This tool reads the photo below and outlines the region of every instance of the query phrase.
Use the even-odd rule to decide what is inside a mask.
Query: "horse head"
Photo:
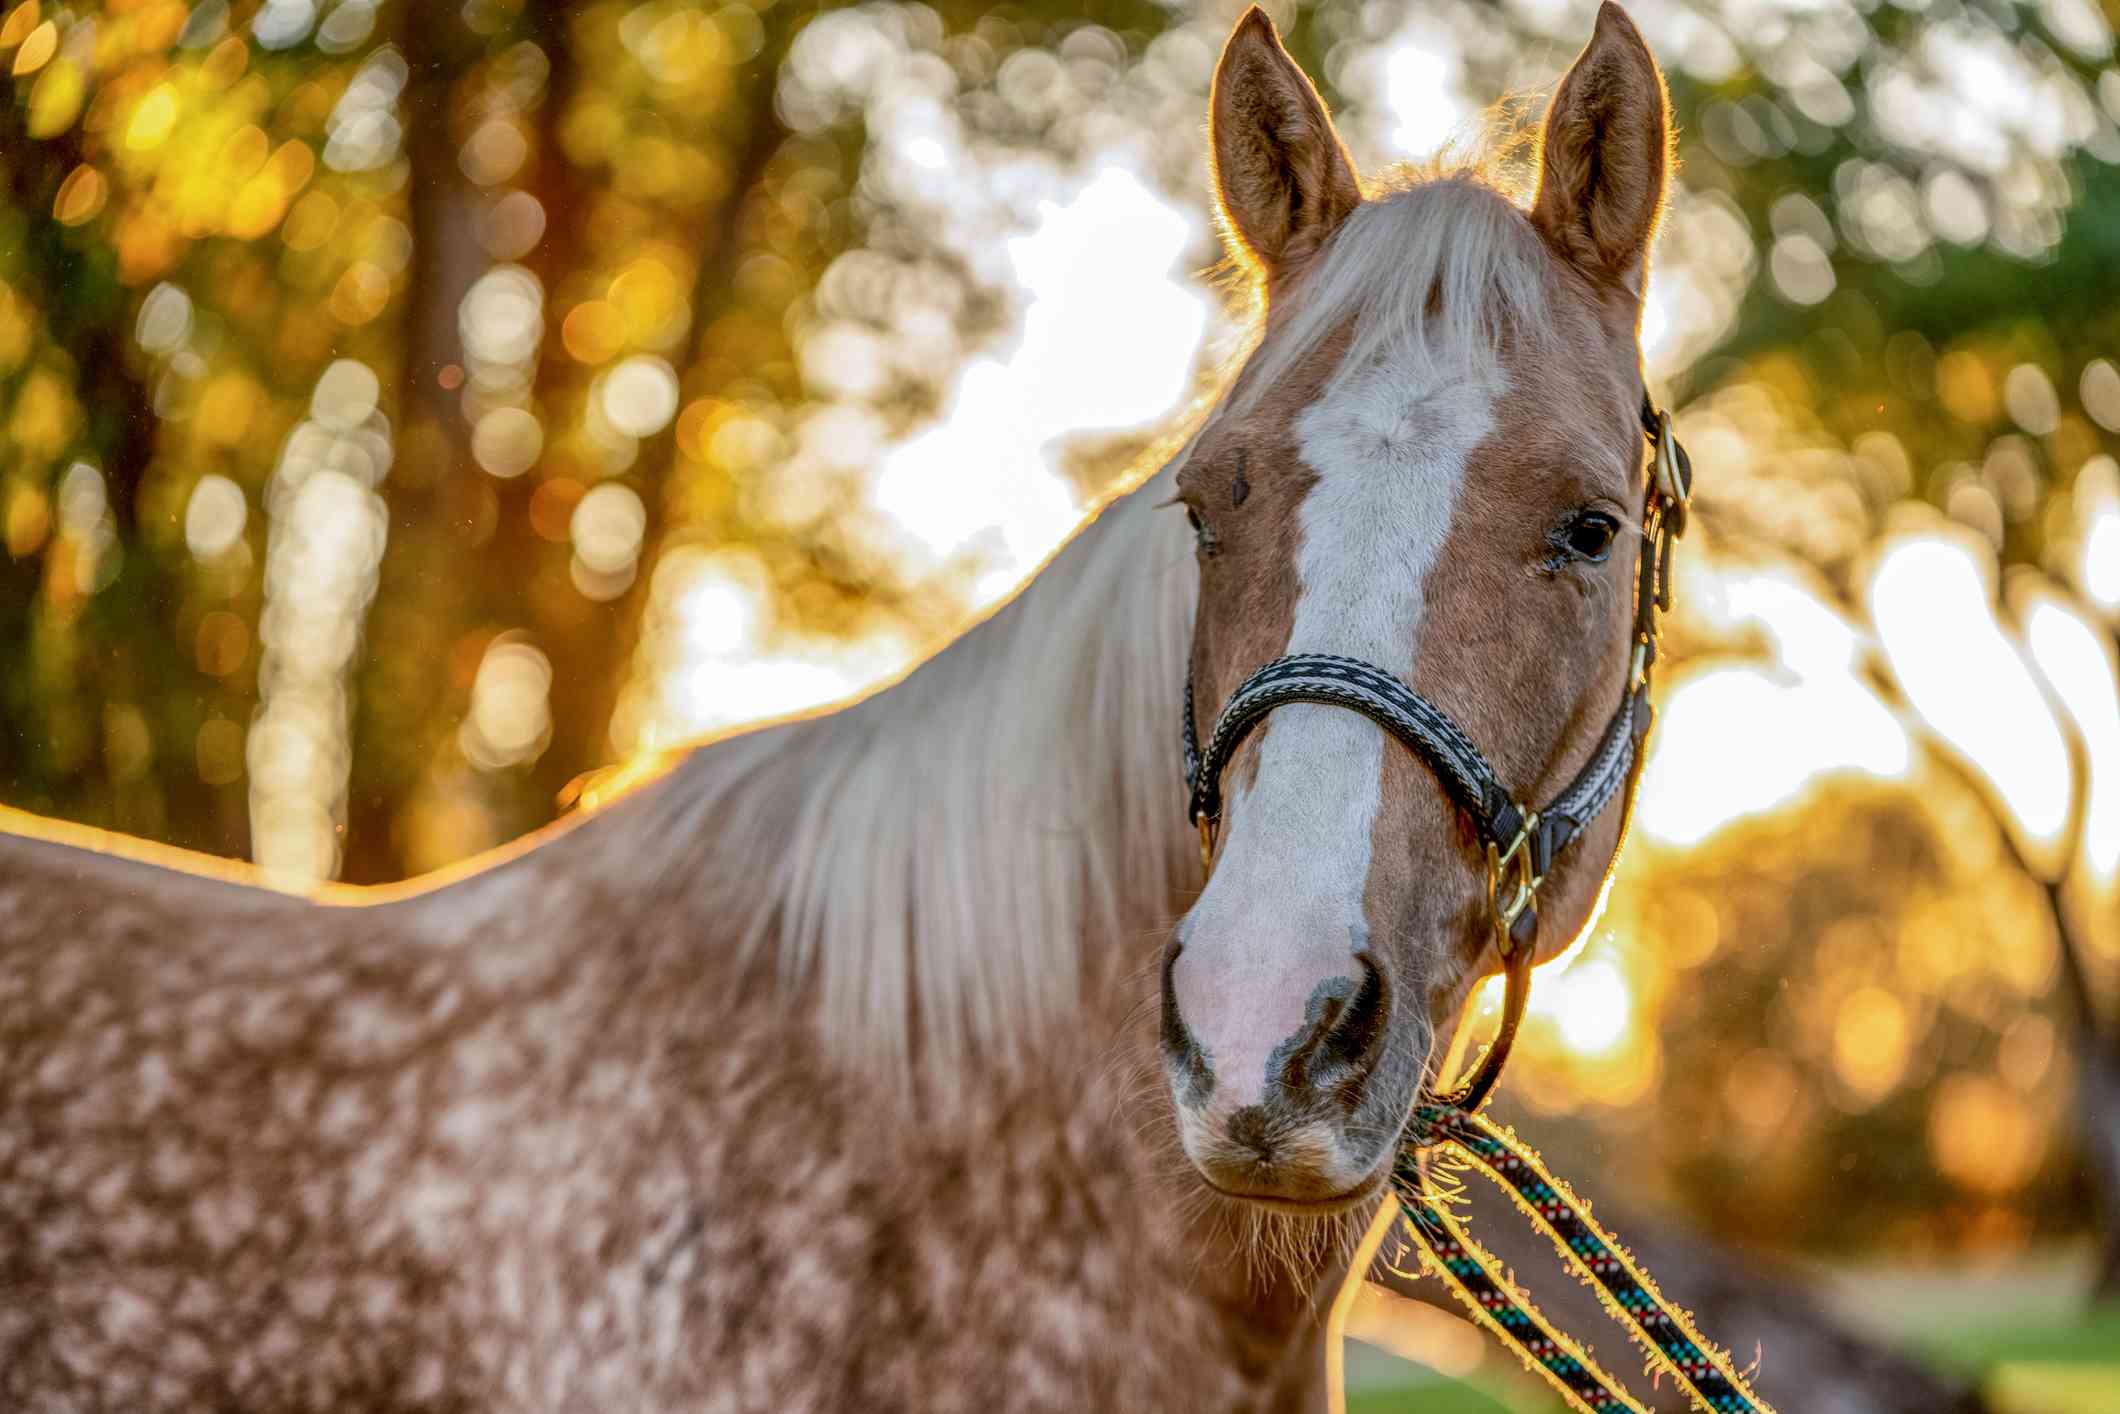
[[[1260,342],[1179,460],[1176,485],[1197,536],[1199,591],[1191,665],[1193,730],[1205,739],[1219,705],[1262,665],[1292,654],[1361,661],[1438,706],[1523,800],[1547,800],[1591,762],[1626,691],[1645,498],[1639,327],[1648,252],[1663,205],[1670,128],[1663,79],[1632,22],[1608,2],[1591,41],[1557,88],[1543,123],[1536,197],[1526,210],[1471,173],[1368,189],[1358,177],[1317,93],[1256,8],[1239,23],[1221,58],[1213,90],[1210,142],[1231,255],[1254,277],[1265,311]],[[1434,770],[1359,712],[1298,700],[1264,718],[1214,770],[1223,808],[1207,886],[1174,928],[1163,957],[1161,1052],[1186,1157],[1215,1191],[1268,1206],[1330,1213],[1374,1194],[1386,1179],[1405,1121],[1472,986],[1496,960],[1484,842]],[[1621,831],[1621,810],[1601,810],[1552,864],[1540,890],[1536,950],[1550,956],[1590,923]]]

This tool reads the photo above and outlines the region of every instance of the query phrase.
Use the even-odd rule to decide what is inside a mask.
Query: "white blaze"
[[[1242,1103],[1258,1094],[1270,1053],[1300,1026],[1312,987],[1290,979],[1357,972],[1350,955],[1360,928],[1387,741],[1383,731],[1357,713],[1300,702],[1276,710],[1264,732],[1256,775],[1247,789],[1233,777],[1225,819],[1225,849],[1187,927],[1187,949],[1219,979],[1213,990],[1245,1015],[1187,1017],[1217,1072],[1217,1102]],[[1299,593],[1287,653],[1354,656],[1412,680],[1429,574],[1439,560],[1472,449],[1490,432],[1498,386],[1427,362],[1395,360],[1344,380],[1297,420],[1300,456],[1318,478],[1300,510]]]

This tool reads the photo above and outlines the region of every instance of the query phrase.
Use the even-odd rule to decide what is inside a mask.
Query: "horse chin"
[[[1242,1192],[1223,1187],[1203,1173],[1200,1180],[1219,1197],[1232,1203],[1249,1205],[1267,1213],[1296,1217],[1327,1218],[1364,1208],[1381,1193],[1388,1180],[1392,1164],[1391,1156],[1387,1156],[1375,1169],[1352,1187],[1325,1196],[1297,1198],[1265,1193]]]
[[[1195,1211],[1208,1220],[1208,1230],[1230,1259],[1243,1263],[1253,1283],[1262,1288],[1285,1282],[1309,1289],[1321,1273],[1343,1269],[1354,1261],[1386,1186],[1389,1170],[1387,1165],[1353,1189],[1329,1199],[1302,1201],[1230,1193],[1194,1170],[1198,1202]]]

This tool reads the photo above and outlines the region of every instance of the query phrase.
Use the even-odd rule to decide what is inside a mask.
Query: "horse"
[[[283,1411],[1318,1410],[1333,1401],[1337,1311],[1371,1251],[1399,1133],[1490,954],[1479,852],[1435,778],[1358,714],[1294,703],[1255,730],[1227,767],[1219,851],[1204,882],[1176,789],[1177,721],[1282,653],[1359,656],[1441,704],[1537,799],[1580,769],[1624,684],[1643,481],[1639,312],[1670,159],[1665,86],[1636,28],[1609,2],[1543,117],[1535,198],[1521,206],[1470,168],[1364,186],[1318,94],[1256,8],[1234,26],[1213,81],[1208,145],[1229,248],[1263,305],[1257,344],[1172,457],[1112,500],[1013,599],[897,683],[835,713],[775,724],[696,749],[663,777],[439,882],[299,897],[87,832],[31,823],[0,839],[0,1406],[12,1411]],[[1536,947],[1549,956],[1589,923],[1621,828],[1609,812],[1550,870]]]

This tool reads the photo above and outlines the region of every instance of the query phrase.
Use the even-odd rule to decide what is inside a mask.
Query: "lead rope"
[[[1589,1352],[1547,1322],[1490,1253],[1467,1234],[1447,1209],[1432,1199],[1416,1161],[1402,1157],[1401,1169],[1413,1168],[1413,1173],[1394,1172],[1393,1185],[1402,1218],[1423,1267],[1437,1275],[1468,1310],[1474,1322],[1510,1345],[1558,1391],[1571,1408],[1598,1414],[1647,1414],[1618,1381],[1596,1364]]]
[[[1512,1345],[1555,1388],[1571,1409],[1597,1414],[1623,1410],[1643,1414],[1643,1407],[1579,1345],[1546,1322],[1492,1255],[1470,1238],[1434,1195],[1422,1155],[1442,1146],[1469,1159],[1512,1198],[1520,1211],[1551,1240],[1566,1265],[1598,1294],[1607,1312],[1649,1356],[1652,1366],[1673,1374],[1698,1408],[1716,1414],[1773,1414],[1723,1352],[1704,1339],[1686,1311],[1671,1304],[1617,1240],[1591,1216],[1588,1206],[1509,1130],[1450,1106],[1427,1106],[1418,1111],[1391,1180],[1404,1222],[1425,1267],[1438,1275],[1479,1324]]]

